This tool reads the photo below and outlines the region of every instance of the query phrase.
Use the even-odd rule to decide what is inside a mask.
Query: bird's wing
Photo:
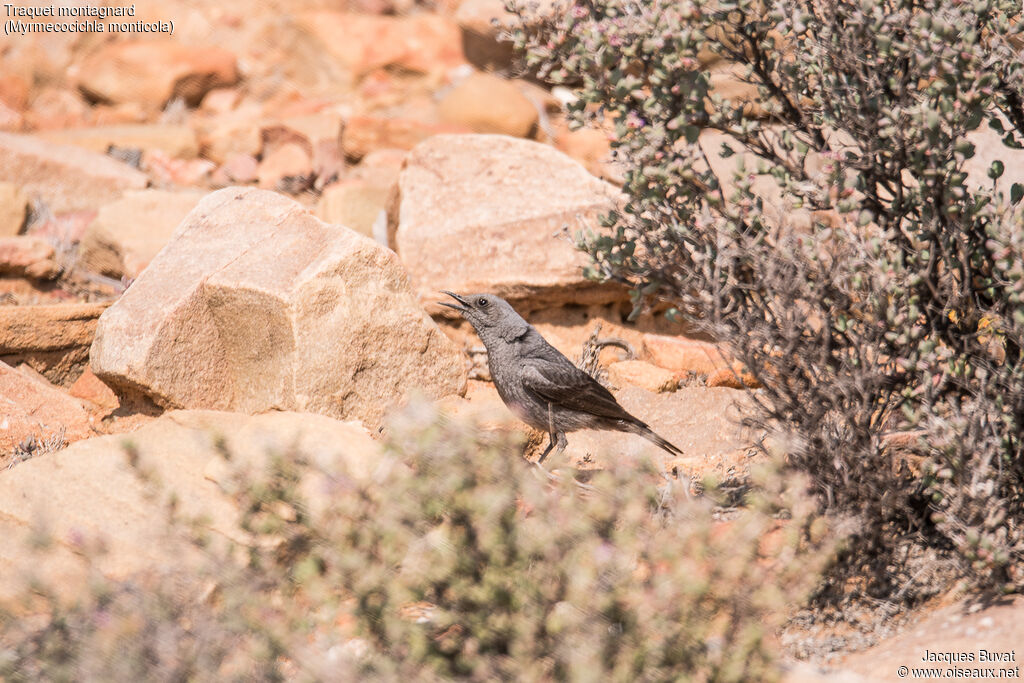
[[[543,400],[559,407],[614,419],[623,419],[632,422],[637,420],[623,409],[609,391],[589,375],[568,362],[564,364],[535,359],[525,361],[523,368],[523,383],[525,388]]]

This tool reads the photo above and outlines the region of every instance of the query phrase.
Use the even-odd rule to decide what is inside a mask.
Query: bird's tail
[[[647,424],[639,422],[632,424],[632,431],[650,441],[669,453],[678,457],[684,456],[683,451],[656,433]]]

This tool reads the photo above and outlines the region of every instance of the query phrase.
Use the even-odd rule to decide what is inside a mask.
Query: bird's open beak
[[[444,290],[442,292],[458,301],[462,306],[444,302],[438,302],[443,306],[456,310],[462,313],[468,313],[470,309],[468,307],[468,302],[460,296],[452,292]]]

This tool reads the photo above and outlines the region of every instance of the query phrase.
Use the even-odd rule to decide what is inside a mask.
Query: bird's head
[[[488,338],[499,337],[507,341],[511,341],[524,335],[529,329],[529,325],[512,307],[509,303],[499,297],[489,294],[460,295],[449,291],[442,292],[453,298],[458,303],[441,302],[441,305],[457,310],[470,322],[486,343]]]

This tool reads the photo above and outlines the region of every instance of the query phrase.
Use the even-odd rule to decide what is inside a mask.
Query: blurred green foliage
[[[587,680],[773,680],[778,678],[772,636],[795,604],[800,604],[816,584],[831,548],[804,481],[784,478],[770,466],[761,471],[747,508],[730,521],[714,521],[709,498],[690,499],[683,484],[637,464],[598,474],[585,487],[566,475],[553,481],[522,459],[522,445],[505,435],[478,431],[473,425],[441,419],[430,405],[415,405],[391,424],[388,451],[367,477],[306,464],[302,453],[280,454],[271,470],[256,478],[239,470],[232,486],[249,540],[243,549],[217,550],[218,544],[198,532],[195,541],[207,550],[205,566],[173,575],[119,583],[98,579],[72,606],[41,593],[33,596],[35,619],[7,617],[0,621],[0,676],[6,680]],[[314,504],[300,493],[311,470],[328,502]]]

